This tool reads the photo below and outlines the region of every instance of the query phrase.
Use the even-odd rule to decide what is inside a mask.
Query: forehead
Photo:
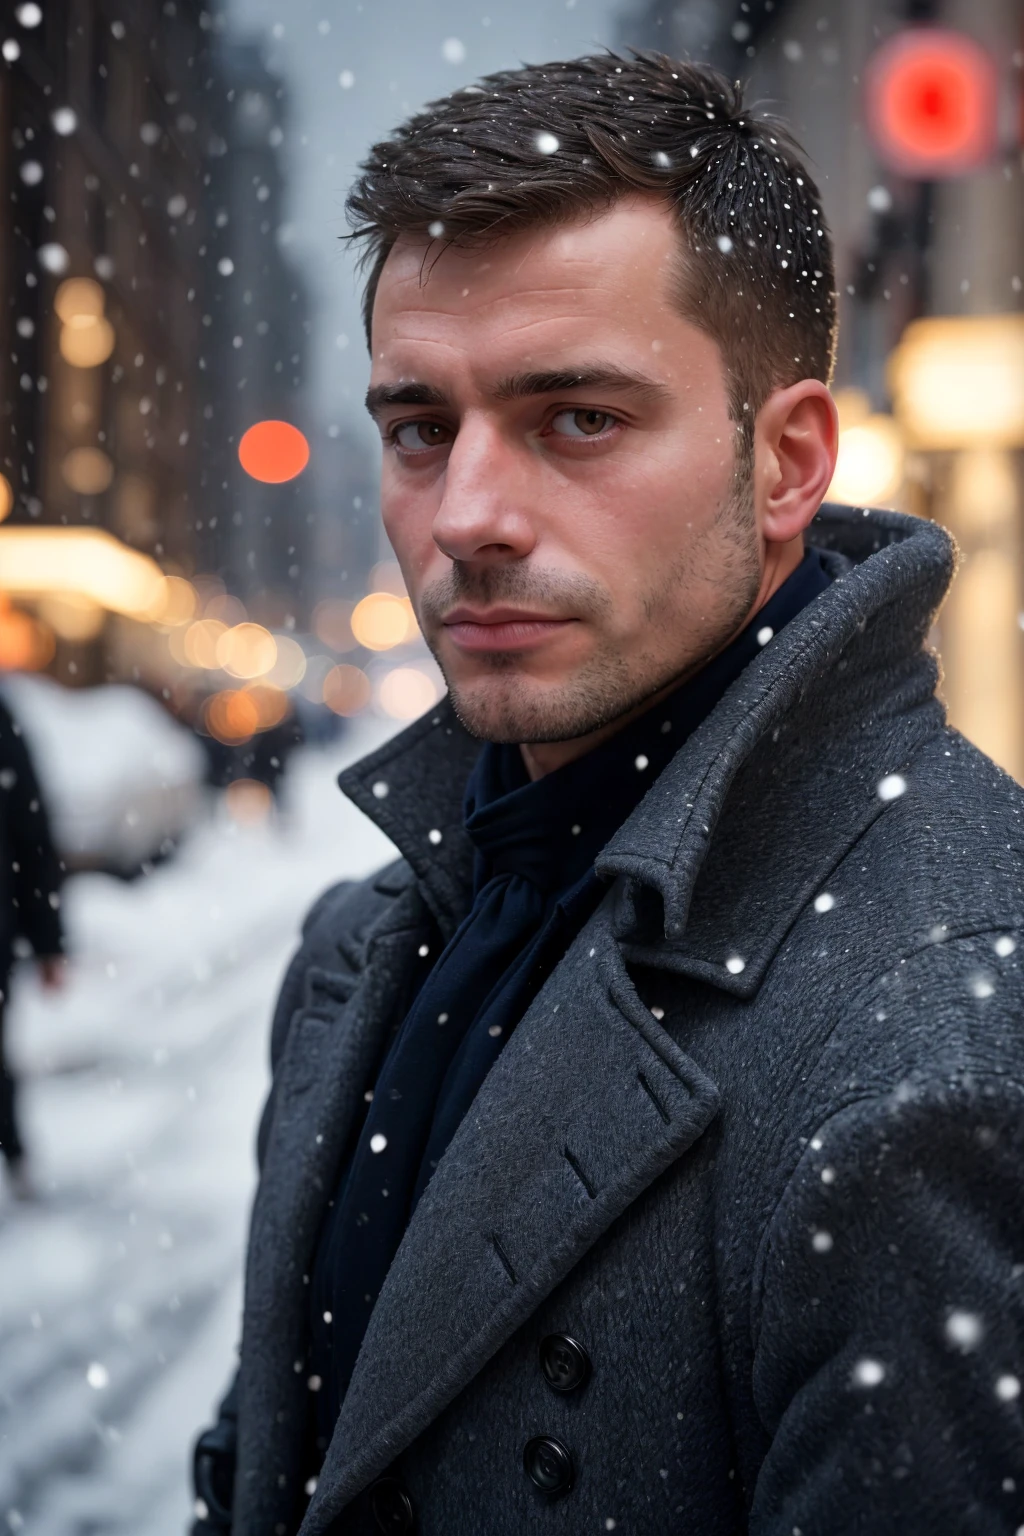
[[[521,357],[523,347],[601,340],[625,343],[655,337],[674,321],[685,325],[672,298],[680,260],[680,234],[670,209],[661,199],[637,197],[571,223],[519,231],[480,247],[464,248],[408,239],[397,241],[382,269],[373,310],[373,369],[403,367],[403,354],[431,349],[495,347]]]

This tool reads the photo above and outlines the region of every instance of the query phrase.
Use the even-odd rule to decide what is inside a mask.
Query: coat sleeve
[[[754,1373],[755,1401],[771,1442],[752,1493],[749,1536],[888,1536],[1014,1533],[1024,1522],[1024,1093],[1019,1082],[963,1065],[919,1084],[911,1077],[885,1096],[862,1099],[836,1114],[813,1136],[785,1190],[762,1245]]]
[[[227,1392],[219,1405],[216,1422],[201,1432],[194,1445],[192,1466],[195,1503],[195,1516],[190,1536],[213,1536],[230,1531],[237,1442],[237,1413],[238,1373],[236,1369]],[[353,882],[344,882],[325,891],[304,919],[302,940],[288,966],[277,997],[270,1033],[271,1086],[261,1115],[257,1139],[257,1162],[261,1175],[267,1137],[273,1113],[276,1070],[285,1046],[292,1018],[301,1006],[307,971],[337,929],[338,910]]]

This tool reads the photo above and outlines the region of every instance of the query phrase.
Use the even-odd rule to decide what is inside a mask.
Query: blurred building
[[[11,214],[0,227],[0,266],[6,299],[0,320],[0,465],[12,492],[8,525],[99,528],[167,568],[188,572],[195,562],[199,447],[195,382],[200,341],[199,303],[205,272],[207,154],[216,104],[209,18],[197,3],[141,3],[111,11],[88,0],[58,0],[43,7],[6,8],[0,77],[0,194]],[[56,669],[83,678],[102,671],[105,647],[90,643],[107,620],[103,605],[42,594],[35,609],[62,642]]]
[[[231,592],[242,599],[253,616],[275,625],[306,615],[304,584],[311,562],[315,513],[308,474],[286,484],[262,485],[243,472],[236,452],[243,433],[256,421],[284,419],[309,434],[309,411],[304,388],[311,311],[304,278],[287,256],[288,237],[279,154],[287,126],[287,101],[283,83],[267,69],[258,41],[221,39],[216,54],[223,96],[222,129],[211,163],[208,281],[204,290],[202,369],[203,416],[201,481],[206,515],[201,543],[204,569],[217,571]]]
[[[139,0],[126,8],[88,0],[53,0],[45,6],[8,5],[0,22],[0,196],[10,213],[0,226],[0,518],[0,666],[47,666],[65,681],[86,682],[139,673],[152,683],[173,666],[155,597],[162,574],[213,577],[267,625],[305,625],[314,602],[322,506],[312,474],[278,485],[259,484],[239,467],[238,444],[248,427],[265,418],[283,418],[309,431],[304,389],[311,306],[301,274],[288,258],[280,151],[286,128],[286,94],[254,43],[232,41],[221,17],[195,0]],[[355,464],[335,488],[350,512],[367,476]]]
[[[835,383],[843,431],[833,499],[895,507],[936,518],[955,532],[963,563],[936,633],[944,668],[943,688],[953,722],[1017,777],[1024,779],[1024,203],[1021,193],[1024,61],[1024,24],[1018,0],[754,0],[635,0],[620,11],[618,42],[707,60],[749,84],[750,97],[790,122],[807,151],[836,243],[841,336]],[[908,38],[917,53],[902,52]]]

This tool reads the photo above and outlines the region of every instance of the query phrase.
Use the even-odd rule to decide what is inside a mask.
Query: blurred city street
[[[208,1417],[232,1370],[239,1320],[242,1248],[254,1178],[254,1130],[267,1079],[268,1022],[275,991],[305,908],[328,882],[374,868],[393,855],[388,843],[339,792],[337,770],[395,729],[367,719],[340,746],[295,755],[282,824],[238,824],[220,807],[173,859],[131,883],[91,873],[70,881],[65,898],[72,957],[65,991],[45,996],[27,974],[17,991],[12,1052],[24,1070],[27,1136],[41,1193],[37,1204],[0,1203],[0,1417],[5,1453],[0,1467],[0,1529],[58,1536],[122,1532],[127,1536],[169,1536],[184,1530],[190,1507],[187,1473],[191,1439]]]

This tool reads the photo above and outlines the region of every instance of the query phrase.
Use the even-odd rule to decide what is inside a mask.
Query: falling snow
[[[873,1388],[879,1385],[884,1381],[886,1374],[885,1366],[876,1359],[868,1358],[861,1358],[854,1366],[852,1373],[852,1381],[855,1386],[863,1388]]]
[[[976,1313],[964,1310],[954,1310],[949,1314],[945,1324],[945,1333],[949,1342],[965,1352],[976,1349],[984,1336],[984,1327],[981,1317]]]

